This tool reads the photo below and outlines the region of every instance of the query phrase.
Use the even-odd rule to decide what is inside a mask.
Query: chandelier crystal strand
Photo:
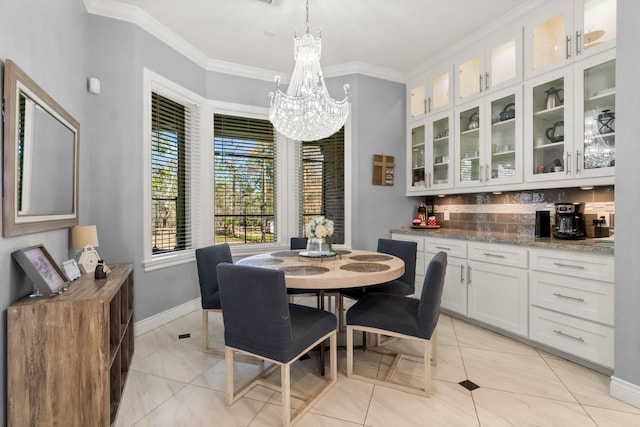
[[[319,31],[317,36],[311,35],[309,28],[309,5],[307,0],[306,5],[306,32],[302,37],[294,35],[294,53],[295,65],[291,80],[285,93],[280,90],[280,77],[276,76],[276,91],[269,94],[270,98],[269,118],[276,130],[289,138],[301,141],[312,141],[322,139],[330,136],[339,130],[345,123],[349,112],[348,99],[348,85],[344,85],[345,99],[341,101],[334,100],[329,94],[326,88],[320,64],[321,48],[321,37]]]

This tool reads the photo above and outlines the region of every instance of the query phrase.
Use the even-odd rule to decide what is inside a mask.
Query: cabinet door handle
[[[563,268],[568,268],[580,270],[584,270],[585,268],[585,267],[580,265],[576,266],[577,265],[572,265],[555,262],[556,263],[553,263],[555,266]]]
[[[576,150],[576,174],[580,174],[582,172],[581,163],[580,165],[581,152],[580,150]]]
[[[485,182],[488,183],[490,179],[489,173],[490,169],[488,164],[485,164]]]
[[[464,283],[464,264],[461,264],[460,267],[461,267],[460,274],[460,282],[463,283]]]
[[[470,285],[471,285],[472,282],[471,277],[471,273],[472,269],[470,265],[467,265],[467,284]]]
[[[428,105],[428,99],[427,97],[424,101],[424,113],[428,113],[429,112]]]
[[[582,34],[580,30],[577,30],[576,33],[576,56],[582,53]]]
[[[427,175],[427,187],[431,187],[432,185],[432,175],[430,171]]]
[[[482,93],[483,91],[483,77],[481,73],[479,76],[479,92]]]
[[[569,334],[567,334],[559,330],[554,330],[553,332],[559,335],[573,339],[580,342],[584,342],[585,341],[583,338],[574,336]]]
[[[484,256],[489,257],[504,259],[505,257],[504,255],[488,253],[483,253]]]
[[[435,246],[435,248],[446,251],[450,251],[451,249],[452,248],[440,246]]]
[[[584,299],[580,297],[576,297],[565,295],[558,293],[553,293],[553,295],[558,297],[561,298],[573,300],[580,302],[584,302],[585,301]]]
[[[488,90],[489,88],[489,73],[487,72],[485,72],[485,89]]]
[[[566,170],[565,172],[567,176],[571,174],[570,167],[570,162],[571,154],[570,152],[566,152],[565,162]]]
[[[479,165],[479,182],[482,183],[483,183],[483,165]]]
[[[431,97],[427,97],[426,104],[426,112],[429,113],[431,112]]]
[[[571,56],[571,37],[572,36],[568,35],[566,37],[566,59],[569,59]]]

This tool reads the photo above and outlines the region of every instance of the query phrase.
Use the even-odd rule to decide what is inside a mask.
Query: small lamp
[[[76,226],[71,229],[72,245],[73,249],[83,249],[78,260],[78,265],[83,273],[93,273],[100,257],[94,247],[99,246],[96,225],[90,225],[86,226]]]

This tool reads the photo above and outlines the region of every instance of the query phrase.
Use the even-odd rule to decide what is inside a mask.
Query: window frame
[[[143,270],[147,272],[195,261],[195,248],[211,245],[215,243],[214,228],[215,206],[213,194],[214,188],[214,145],[213,122],[214,114],[222,114],[263,119],[268,119],[268,108],[207,99],[144,67],[143,74],[143,234]],[[164,94],[171,94],[173,99],[188,104],[194,104],[200,108],[199,133],[199,149],[198,153],[192,151],[191,156],[199,155],[199,174],[190,174],[191,200],[199,199],[191,205],[190,215],[199,219],[197,224],[192,222],[192,248],[174,252],[152,255],[151,239],[151,120],[151,91],[160,87]],[[286,137],[276,131],[275,141],[277,150],[276,193],[275,209],[276,213],[277,241],[272,243],[239,245],[232,245],[233,257],[242,257],[264,252],[288,248],[290,237],[299,236],[299,187],[300,173],[293,174],[288,171],[296,171],[300,156],[301,143]],[[352,241],[352,193],[353,173],[350,167],[352,160],[351,114],[349,115],[345,127],[344,147],[345,177],[344,213],[345,229],[344,244],[335,247],[350,249]]]
[[[143,210],[143,258],[142,265],[145,272],[182,264],[193,261],[195,257],[195,248],[202,246],[202,228],[205,210],[202,201],[202,176],[201,172],[205,166],[202,161],[204,155],[203,151],[206,146],[206,104],[204,98],[144,67],[143,74]],[[190,200],[188,213],[190,220],[191,247],[176,251],[156,254],[152,253],[152,157],[152,91],[185,105],[194,106],[198,111],[199,119],[194,120],[196,135],[198,139],[190,149],[190,163],[199,160],[199,166],[191,168],[187,178],[189,182]]]

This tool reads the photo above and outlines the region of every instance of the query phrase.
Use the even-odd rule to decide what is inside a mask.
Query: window
[[[319,141],[301,142],[301,158],[302,164],[300,186],[301,197],[300,235],[303,235],[304,225],[313,217],[322,215],[334,221],[334,233],[332,237],[332,243],[339,244],[345,244],[345,182],[344,169],[345,159],[344,128],[329,137]]]
[[[216,243],[226,242],[232,244],[270,243],[277,241],[276,210],[276,149],[274,128],[269,120],[221,114],[214,114],[214,157],[215,239]]]
[[[200,107],[202,99],[169,81],[145,69],[145,91],[148,95],[145,104],[145,178],[144,213],[145,259],[143,265],[147,271],[163,266],[183,262],[193,257],[193,249],[198,246],[201,229],[201,204],[199,195],[200,177]]]

